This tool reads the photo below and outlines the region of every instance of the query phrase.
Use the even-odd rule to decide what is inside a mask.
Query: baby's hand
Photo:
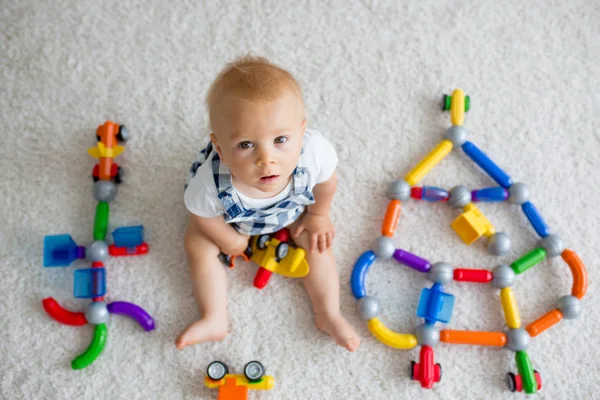
[[[309,251],[313,252],[318,249],[320,253],[322,253],[332,246],[333,240],[335,236],[335,229],[328,214],[317,215],[307,212],[301,220],[293,233],[292,237],[297,238],[305,229],[309,235],[310,248]]]

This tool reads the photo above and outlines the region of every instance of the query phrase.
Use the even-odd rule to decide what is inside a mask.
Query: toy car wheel
[[[257,382],[261,380],[265,374],[265,368],[260,362],[256,361],[250,361],[244,368],[244,374],[248,381],[253,382]]]
[[[540,390],[542,387],[542,381],[541,376],[537,370],[534,370],[534,374],[537,384],[537,390]]]
[[[102,141],[101,140],[101,136],[100,135],[96,135],[97,141],[98,142]]]
[[[92,176],[94,182],[98,182],[99,181],[99,177],[96,176]]]
[[[260,235],[257,241],[257,245],[258,249],[262,250],[266,249],[267,243],[270,239],[270,235]]]
[[[129,138],[129,134],[128,130],[124,125],[120,125],[119,128],[119,130],[116,136],[117,140],[120,142],[124,142],[128,140]]]
[[[441,364],[437,363],[436,364],[439,368],[439,381],[441,381],[442,377],[442,368]]]
[[[289,252],[289,245],[286,243],[280,243],[277,247],[275,252],[277,261],[279,262],[287,256]]]
[[[228,373],[228,367],[223,363],[219,361],[215,361],[210,364],[209,365],[207,369],[207,374],[210,379],[217,381],[223,379]]]
[[[114,178],[114,180],[116,184],[120,184],[124,182],[124,170],[120,167],[118,167],[117,173]]]
[[[451,107],[451,97],[452,96],[444,95],[442,101],[442,111],[449,111]]]
[[[414,368],[416,363],[415,361],[411,361],[409,375],[410,373],[410,378],[411,380],[415,380]]]
[[[517,390],[517,388],[516,377],[514,373],[509,372],[506,377],[506,381],[508,389],[512,392],[516,392]]]
[[[231,262],[231,256],[225,254],[221,252],[218,257],[221,262],[226,266],[229,266]]]
[[[244,252],[247,257],[250,258],[252,257],[252,248],[249,244],[248,246],[245,251],[246,252]]]
[[[465,112],[468,112],[470,108],[470,98],[469,96],[465,96],[465,100],[464,98],[465,104]]]

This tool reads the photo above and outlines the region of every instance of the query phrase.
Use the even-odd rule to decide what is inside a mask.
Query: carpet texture
[[[419,349],[395,350],[376,341],[358,316],[348,282],[355,261],[379,233],[386,205],[385,189],[392,180],[403,176],[439,142],[450,121],[440,109],[441,96],[460,86],[472,99],[465,123],[469,137],[517,181],[529,184],[532,199],[549,226],[587,265],[590,285],[579,320],[565,320],[531,341],[528,351],[545,384],[537,399],[598,399],[599,363],[598,266],[600,158],[600,73],[600,6],[591,0],[557,1],[458,2],[330,1],[58,1],[2,0],[0,14],[0,189],[0,399],[214,399],[217,393],[202,386],[208,362],[222,360],[238,373],[246,362],[260,359],[277,382],[273,391],[251,393],[254,399],[507,399],[525,395],[508,393],[504,380],[507,371],[517,372],[513,353],[504,349],[442,344],[435,347],[435,360],[443,366],[443,379],[429,392],[407,378],[410,361],[418,359]],[[256,266],[245,264],[228,271],[230,335],[223,341],[177,351],[173,341],[182,328],[199,317],[191,289],[182,240],[186,217],[182,189],[188,165],[209,134],[203,100],[211,81],[225,63],[247,52],[265,56],[289,69],[303,85],[310,126],[321,130],[334,143],[339,155],[339,187],[331,213],[338,231],[335,247],[340,272],[342,310],[362,337],[361,349],[351,355],[314,328],[310,306],[300,281],[275,276],[264,291],[252,287]],[[109,301],[128,300],[144,307],[156,318],[157,330],[147,333],[129,319],[115,315],[109,320],[107,347],[91,367],[73,372],[69,363],[90,344],[93,328],[62,326],[45,314],[40,301],[50,295],[71,310],[82,311],[88,301],[72,297],[73,270],[89,266],[82,260],[67,268],[42,268],[43,236],[69,232],[80,245],[90,244],[96,203],[92,198],[91,159],[86,150],[95,145],[95,127],[109,119],[128,126],[132,136],[119,160],[128,175],[111,207],[110,227],[144,223],[151,251],[144,257],[111,259],[107,264]],[[514,246],[505,257],[491,257],[483,240],[465,246],[449,226],[458,213],[443,204],[408,201],[403,207],[394,241],[397,246],[433,261],[445,261],[454,266],[491,269],[501,263],[510,263],[535,247],[539,238],[516,205],[482,203],[481,208],[497,229],[511,235]],[[383,322],[396,331],[411,332],[421,320],[414,315],[421,289],[430,285],[425,276],[391,261],[376,261],[367,278],[368,293],[380,297]],[[557,298],[571,292],[571,271],[560,257],[546,260],[517,278],[514,291],[525,325],[552,309]],[[457,297],[449,328],[498,331],[505,327],[497,289],[485,285],[451,282],[445,289]],[[472,189],[496,185],[461,150],[453,152],[421,182],[448,189],[461,183]]]

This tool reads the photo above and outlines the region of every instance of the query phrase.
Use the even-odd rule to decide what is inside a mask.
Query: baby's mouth
[[[260,178],[260,181],[263,183],[270,183],[276,180],[279,176],[280,175],[268,175]]]

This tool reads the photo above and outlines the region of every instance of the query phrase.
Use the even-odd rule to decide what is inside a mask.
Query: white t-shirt
[[[219,198],[213,175],[212,164],[209,159],[198,168],[195,176],[191,179],[184,195],[184,201],[187,209],[192,213],[204,218],[211,218],[223,215],[225,211]],[[300,156],[303,166],[308,169],[310,180],[309,186],[311,190],[316,185],[330,179],[334,172],[338,162],[338,156],[332,144],[318,131],[306,129],[303,140],[303,152]],[[255,199],[247,196],[234,189],[243,205],[247,209],[265,209],[288,197],[292,192],[292,183],[291,180],[284,190],[274,197],[263,199]]]

